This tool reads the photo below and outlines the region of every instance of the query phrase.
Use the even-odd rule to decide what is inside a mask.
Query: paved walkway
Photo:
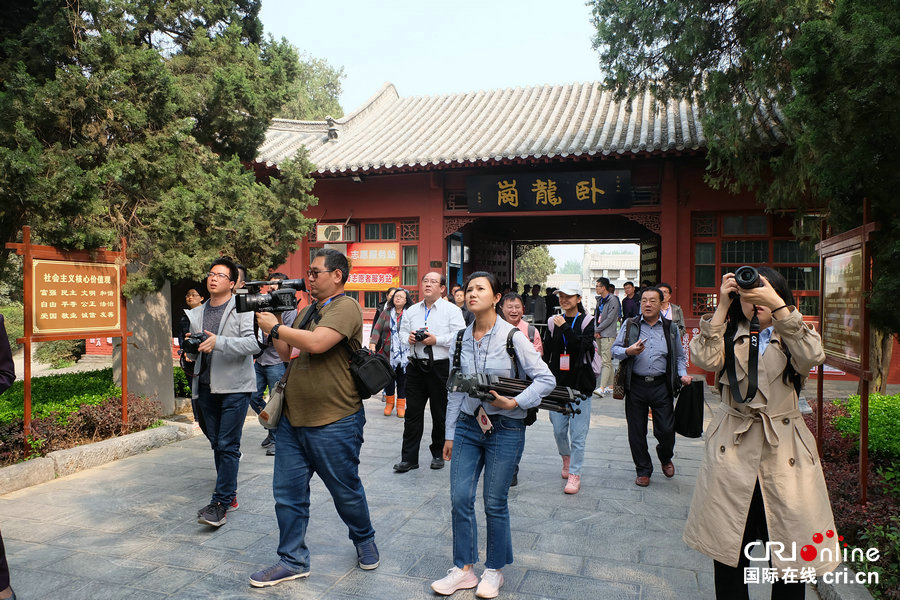
[[[277,533],[271,488],[272,460],[259,445],[265,434],[253,418],[246,421],[239,484],[240,509],[229,514],[227,524],[217,530],[196,523],[195,511],[208,502],[215,476],[210,448],[202,436],[0,497],[0,525],[7,548],[14,586],[21,600],[186,599],[277,598],[346,600],[373,599],[396,600],[431,597],[430,582],[444,575],[452,563],[448,470],[428,470],[427,448],[422,446],[421,469],[400,475],[391,470],[399,455],[402,421],[381,415],[383,404],[376,398],[365,400],[368,421],[360,469],[368,496],[382,562],[374,572],[357,569],[355,551],[321,481],[314,477],[308,542],[312,553],[311,577],[260,590],[248,586],[249,574],[276,561]],[[515,563],[506,567],[501,599],[638,599],[713,598],[712,561],[686,547],[680,539],[701,457],[702,440],[676,439],[676,476],[668,481],[657,468],[649,488],[638,488],[628,448],[622,401],[594,399],[581,493],[571,496],[563,495],[559,461],[546,412],[529,431],[518,484],[510,493]],[[481,556],[484,532],[483,508],[479,497]],[[768,599],[768,590],[759,585],[751,597]],[[474,590],[458,592],[453,598],[472,600]],[[808,587],[807,598],[819,597]]]

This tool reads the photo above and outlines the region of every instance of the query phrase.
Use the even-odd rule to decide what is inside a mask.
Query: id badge
[[[559,363],[559,367],[561,371],[570,371],[570,355],[566,353],[560,355]]]
[[[475,412],[475,417],[484,435],[489,435],[493,433],[493,427],[491,422],[483,406],[479,405]]]

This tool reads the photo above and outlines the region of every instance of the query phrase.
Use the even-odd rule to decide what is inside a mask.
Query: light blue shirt
[[[524,420],[528,408],[538,407],[543,397],[549,395],[556,386],[556,380],[549,368],[535,350],[533,344],[519,331],[513,338],[513,345],[518,362],[520,379],[532,378],[531,384],[514,398],[520,407],[508,410],[500,409],[487,402],[483,402],[462,392],[449,392],[445,429],[445,440],[453,440],[457,421],[460,411],[472,416],[481,403],[488,415],[497,414]],[[478,342],[473,337],[474,323],[467,327],[463,336],[460,360],[460,370],[462,374],[484,373],[509,378],[515,375],[511,359],[506,348],[509,331],[517,328],[498,317],[492,329]],[[450,357],[454,355],[456,344],[455,335],[450,347]]]
[[[641,315],[639,322],[640,328],[640,338],[645,338],[644,351],[633,357],[633,374],[640,376],[653,376],[665,374],[668,351],[662,317],[651,327]],[[621,361],[628,358],[624,342],[628,326],[628,320],[621,327],[611,350],[613,358]],[[683,348],[678,337],[673,349],[676,355],[677,376],[687,376],[687,363]]]
[[[767,348],[771,339],[774,329],[773,325],[760,332],[759,341],[759,356],[763,356]]]

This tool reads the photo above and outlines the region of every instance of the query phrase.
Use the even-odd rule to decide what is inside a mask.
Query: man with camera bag
[[[675,441],[674,398],[681,386],[690,384],[691,378],[686,372],[687,364],[677,326],[660,315],[663,293],[656,287],[647,287],[642,294],[640,302],[641,315],[625,321],[612,347],[612,356],[622,362],[625,373],[625,410],[629,443],[637,474],[635,484],[641,487],[649,486],[653,466],[647,445],[647,432],[648,410],[652,409],[653,433],[658,442],[656,449],[663,473],[668,479],[674,476],[676,470],[672,461]]]
[[[405,340],[411,347],[407,372],[407,400],[401,456],[401,461],[392,467],[397,473],[404,473],[418,468],[419,449],[424,427],[424,411],[429,399],[432,419],[432,440],[429,448],[432,456],[431,469],[440,469],[444,467],[443,452],[447,403],[447,382],[450,364],[449,350],[459,330],[464,329],[466,325],[460,308],[442,297],[445,287],[445,278],[436,272],[428,272],[422,279],[421,288],[423,300],[407,310],[399,331],[400,339]]]
[[[237,508],[236,490],[242,430],[252,393],[255,389],[255,376],[252,357],[258,350],[258,344],[254,338],[252,314],[236,312],[233,289],[238,278],[238,270],[231,260],[220,258],[213,262],[207,274],[208,301],[189,311],[190,333],[184,343],[184,351],[196,363],[192,383],[192,399],[196,404],[201,429],[209,440],[214,453],[217,474],[215,490],[209,504],[198,512],[198,522],[216,527],[225,523],[227,510]]]
[[[380,561],[366,496],[358,471],[365,419],[363,404],[349,369],[349,353],[342,341],[346,339],[354,352],[362,346],[362,312],[358,302],[343,293],[350,270],[346,256],[334,249],[319,249],[307,272],[307,288],[316,301],[298,314],[292,327],[283,326],[280,314],[256,312],[259,328],[272,338],[282,360],[289,361],[293,347],[301,352],[293,361],[284,392],[284,412],[277,426],[278,450],[275,457],[273,484],[276,515],[280,532],[277,563],[250,576],[252,587],[268,587],[290,580],[306,577],[310,574],[310,553],[305,541],[309,518],[310,482],[313,474],[318,474],[331,494],[337,513],[348,527],[350,540],[356,545],[358,566],[366,570],[377,568]]]

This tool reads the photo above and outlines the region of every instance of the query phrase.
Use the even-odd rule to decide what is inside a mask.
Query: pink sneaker
[[[575,494],[579,491],[580,487],[580,483],[581,477],[578,475],[570,474],[567,483],[563,491],[567,494]]]
[[[561,475],[563,479],[568,479],[569,475],[570,456],[566,455],[562,455],[562,460],[563,464],[562,468]]]
[[[473,569],[464,570],[455,566],[448,570],[447,576],[432,583],[431,587],[435,593],[442,595],[449,595],[461,589],[470,589],[475,587],[479,583]]]
[[[479,598],[491,599],[497,597],[499,593],[499,588],[503,585],[504,581],[503,575],[499,570],[491,569],[485,569],[475,594]]]

